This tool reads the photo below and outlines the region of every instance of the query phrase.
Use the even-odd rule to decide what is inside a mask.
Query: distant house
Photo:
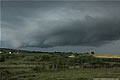
[[[10,51],[7,53],[11,54],[14,52]]]
[[[1,50],[0,53],[2,53]]]
[[[73,55],[67,57],[72,58],[76,56],[72,54]]]
[[[12,52],[9,52],[10,55]]]
[[[76,57],[74,56],[67,56],[70,58]]]

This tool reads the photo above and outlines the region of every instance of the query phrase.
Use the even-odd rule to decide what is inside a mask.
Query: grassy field
[[[73,69],[69,70],[53,71],[43,71],[37,72],[31,69],[27,68],[23,69],[25,68],[14,69],[16,68],[12,69],[4,69],[3,72],[4,76],[1,77],[1,80],[92,80],[94,78],[120,78],[120,68],[114,68],[106,69],[108,68],[96,69]]]
[[[120,64],[120,62],[112,63],[114,62],[109,62],[109,65],[108,63],[104,63],[93,57],[89,55],[79,55],[79,56],[75,58],[68,58],[64,55],[60,56],[62,55],[46,54],[31,54],[27,53],[25,54],[10,54],[0,55],[0,61],[1,59],[0,66],[0,80],[93,80],[93,78],[120,78],[120,66],[118,64]],[[99,63],[94,63],[95,68],[94,66],[93,68],[93,62],[91,65],[91,61],[89,64],[90,59],[91,60],[93,59],[95,60]],[[111,66],[113,67],[108,67],[112,65],[110,64],[116,64],[118,65],[117,67]],[[81,61],[85,61],[86,62],[82,63],[77,64]],[[71,59],[75,62],[69,62],[69,59],[72,60]],[[106,66],[104,67],[100,67],[103,66],[105,64]],[[77,62],[76,64],[75,59]],[[84,59],[79,59],[82,58]],[[97,66],[99,67],[96,67]]]
[[[98,58],[120,58],[120,55],[107,54],[94,54],[93,56],[97,57]]]

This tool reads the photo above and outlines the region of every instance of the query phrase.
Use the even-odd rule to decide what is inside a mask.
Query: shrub
[[[0,57],[0,62],[4,62],[5,61],[5,57],[6,56],[2,55]]]
[[[45,71],[46,69],[46,67],[43,63],[41,66],[36,65],[33,69],[33,70],[38,72],[41,71]]]
[[[104,63],[104,61],[95,57],[91,55],[79,55],[79,56],[72,58],[69,59],[69,62],[82,64],[85,63],[96,64],[100,64]]]
[[[41,55],[39,59],[41,61],[46,61],[50,60],[50,55],[44,54],[45,55]]]
[[[37,60],[33,57],[35,56],[27,56],[29,57],[25,57],[24,60],[27,61],[33,61]]]
[[[101,65],[106,63],[101,59],[98,59],[97,57],[97,59],[90,62],[90,64],[101,64]]]

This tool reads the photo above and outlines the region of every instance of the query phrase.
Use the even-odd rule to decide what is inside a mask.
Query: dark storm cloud
[[[21,2],[14,1],[10,2],[3,2],[2,5],[2,39],[8,43],[15,48],[22,47],[45,47],[66,46],[94,46],[100,46],[111,42],[120,39],[120,15],[119,17],[120,11],[120,3],[119,1],[109,2],[62,2],[35,2],[29,2],[25,1]]]

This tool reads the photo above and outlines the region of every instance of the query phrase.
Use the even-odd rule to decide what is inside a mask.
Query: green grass
[[[69,69],[63,68],[65,69],[56,70],[48,69],[49,65],[54,63],[51,62],[53,61],[39,61],[39,57],[38,59],[34,56],[39,56],[42,54],[21,54],[25,57],[21,57],[21,55],[19,54],[11,56],[10,54],[8,58],[5,58],[5,61],[1,62],[0,63],[0,80],[93,80],[93,78],[120,78],[120,67],[108,68],[81,68],[80,65],[76,65],[74,64],[73,66],[69,65]],[[66,60],[67,59],[63,60],[65,58],[61,58],[61,56],[57,56],[58,61],[61,60],[61,61],[63,65],[64,61],[68,61]],[[36,59],[34,61],[28,60],[28,57]],[[113,63],[109,62],[109,64],[120,64],[117,62],[118,63]],[[53,60],[57,61],[55,55],[54,59],[50,59]],[[58,63],[56,64],[60,65]],[[44,68],[42,67],[45,66]],[[52,56],[51,54],[50,56]]]
[[[9,70],[9,74],[7,75],[6,76],[6,77],[9,76],[8,78],[10,78],[7,80],[11,79],[20,80],[81,80],[82,78],[86,80],[88,79],[91,80],[94,78],[120,78],[120,68],[114,68],[106,69],[108,68],[104,68],[100,69],[73,69],[69,70],[53,71],[42,71],[38,72],[34,71],[31,69],[10,69],[12,70],[7,69],[8,72]]]

